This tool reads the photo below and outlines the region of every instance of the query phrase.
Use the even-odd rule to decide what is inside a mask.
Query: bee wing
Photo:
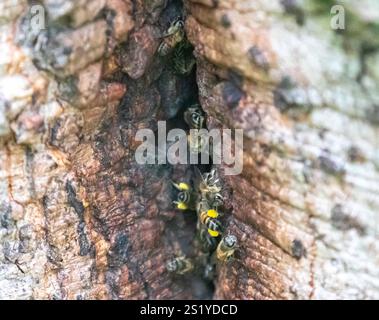
[[[195,189],[198,193],[199,191],[199,187],[200,183],[204,183],[204,180],[203,176],[198,167],[195,167],[194,170],[195,175],[194,180]]]
[[[164,32],[157,38],[163,39],[161,38],[166,38],[172,35],[176,32],[175,30],[173,31],[174,30],[168,31],[168,30]]]

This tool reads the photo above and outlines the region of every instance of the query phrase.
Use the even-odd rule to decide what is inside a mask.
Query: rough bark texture
[[[190,1],[142,0],[42,1],[48,16],[48,29],[36,35],[30,32],[30,4],[23,0],[4,0],[0,7],[0,299],[186,299],[195,298],[270,299],[379,298],[379,138],[379,43],[377,39],[379,8],[376,0],[344,4],[347,14],[345,31],[337,32],[329,28],[331,2],[310,1],[218,0],[194,0]],[[226,204],[226,229],[238,236],[239,247],[232,262],[218,265],[214,286],[202,279],[201,270],[185,276],[172,276],[164,269],[167,259],[182,253],[194,258],[199,254],[194,239],[196,219],[193,215],[174,211],[169,179],[191,179],[194,170],[189,166],[139,166],[134,159],[136,130],[142,128],[156,129],[158,120],[167,120],[173,128],[182,125],[181,114],[184,108],[198,99],[206,113],[208,128],[244,128],[244,170],[240,176],[222,176],[222,164],[219,168]],[[177,15],[185,16],[185,27],[188,39],[194,47],[196,70],[186,76],[175,74],[170,59],[156,55],[162,33]]]

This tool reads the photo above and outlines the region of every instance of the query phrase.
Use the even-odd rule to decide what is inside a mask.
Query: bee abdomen
[[[219,220],[208,216],[207,212],[202,212],[200,216],[200,220],[202,224],[206,226],[208,230],[208,232],[212,237],[216,237],[220,234],[222,230],[222,226]]]
[[[200,239],[202,246],[203,251],[209,252],[215,250],[217,246],[218,242],[216,238],[209,235],[211,234],[208,233],[208,229],[204,228],[201,228],[200,233]]]
[[[163,41],[160,45],[158,49],[158,52],[160,56],[165,56],[169,54],[171,50],[170,46],[165,42]]]

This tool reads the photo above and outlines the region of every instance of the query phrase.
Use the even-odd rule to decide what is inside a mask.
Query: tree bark
[[[368,0],[359,6],[343,2],[346,13],[346,29],[337,32],[330,27],[332,1],[321,5],[319,1],[205,0],[168,1],[164,0],[80,0],[43,0],[48,27],[35,35],[30,29],[31,5],[25,0],[4,0],[0,9],[0,299],[299,299],[379,299],[379,152],[379,42],[374,36],[378,28],[379,4]],[[181,127],[183,109],[198,100],[207,116],[207,128],[242,128],[244,132],[244,167],[241,175],[223,176],[224,164],[215,166],[220,176],[225,204],[223,222],[227,231],[238,236],[238,246],[233,261],[218,264],[214,281],[205,281],[201,267],[197,265],[193,273],[182,276],[169,274],[165,267],[167,259],[183,254],[195,260],[201,256],[195,238],[196,214],[178,212],[172,205],[171,180],[193,180],[194,168],[189,165],[137,165],[134,156],[138,143],[134,138],[138,128],[156,129],[158,120],[165,120],[170,127]],[[158,57],[157,51],[163,32],[176,16],[184,17],[187,40],[193,45],[196,67],[188,75],[179,75],[173,70],[171,57]]]

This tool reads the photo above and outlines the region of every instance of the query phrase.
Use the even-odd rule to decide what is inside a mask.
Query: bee
[[[207,199],[203,198],[199,198],[201,199],[197,202],[196,209],[199,217],[204,211],[210,218],[218,218],[220,214],[216,209],[210,206],[210,204]]]
[[[181,75],[188,75],[192,70],[196,62],[192,54],[192,51],[191,46],[188,45],[188,41],[185,41],[184,44],[179,44],[175,49],[173,55],[173,68],[175,73]]]
[[[180,182],[179,184],[172,182],[173,185],[178,192],[177,196],[177,200],[173,201],[173,202],[179,210],[194,210],[195,208],[195,197],[191,190],[191,188],[188,183]]]
[[[203,174],[202,175],[198,169],[198,173],[201,177],[201,181],[199,186],[200,192],[204,193],[208,193],[208,192],[212,193],[216,193],[221,191],[221,187],[218,184],[219,180],[216,175],[216,171],[217,170],[213,169],[209,172]]]
[[[190,128],[191,129],[200,129],[204,127],[205,117],[203,112],[198,104],[196,104],[189,107],[188,108],[184,113],[184,119]]]
[[[197,168],[197,176],[200,177],[200,181],[198,187],[200,193],[203,198],[207,199],[211,207],[216,208],[216,209],[223,204],[224,199],[220,192],[222,188],[218,184],[219,180],[216,176],[216,170],[214,169],[207,173],[203,174]]]
[[[212,252],[216,249],[218,242],[217,237],[213,237],[209,234],[208,229],[202,226],[202,227],[199,228],[199,238],[201,246],[202,251],[205,252]]]
[[[208,230],[209,235],[212,237],[218,237],[220,234],[222,230],[222,226],[220,222],[217,218],[219,214],[218,213],[217,211],[213,209],[209,209],[209,210],[201,212],[199,216],[200,222],[204,225],[205,225]]]
[[[196,104],[189,107],[184,113],[184,119],[190,129],[197,129],[195,130],[190,130],[190,133],[187,138],[191,153],[199,153],[204,150],[205,150],[209,142],[209,138],[206,132],[196,131],[204,128],[205,120],[205,116],[199,105]]]
[[[163,35],[163,39],[159,47],[158,48],[158,54],[161,56],[165,56],[171,53],[174,48],[183,40],[185,35],[184,28],[184,22],[179,18],[177,18],[171,23],[169,28],[168,29]]]
[[[194,267],[191,261],[183,256],[179,257],[176,257],[167,261],[166,266],[167,271],[178,274],[182,275],[189,272],[193,270]]]
[[[216,252],[217,259],[223,262],[225,262],[229,261],[234,253],[237,244],[237,240],[236,236],[230,234],[225,236],[224,236],[220,242],[217,247]]]

